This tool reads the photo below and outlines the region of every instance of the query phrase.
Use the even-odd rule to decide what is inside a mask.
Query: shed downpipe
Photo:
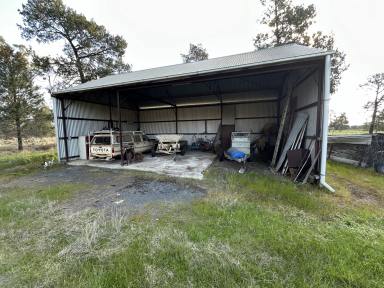
[[[331,64],[330,54],[325,57],[324,75],[323,90],[323,112],[322,135],[321,159],[320,174],[320,186],[325,188],[332,192],[336,191],[325,181],[326,171],[327,152],[328,136],[329,113],[330,91]]]

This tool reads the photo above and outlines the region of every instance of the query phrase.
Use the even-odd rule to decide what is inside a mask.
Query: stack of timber
[[[297,113],[294,120],[291,125],[288,125],[288,131],[285,141],[278,139],[278,141],[285,142],[283,148],[279,151],[275,150],[275,155],[279,154],[277,163],[275,165],[272,160],[272,166],[275,172],[284,175],[290,175],[295,182],[299,182],[306,183],[315,166],[319,155],[319,151],[315,157],[314,161],[312,161],[311,156],[315,148],[315,141],[312,140],[307,150],[304,144],[309,115],[305,113]],[[279,129],[284,129],[281,125]]]
[[[364,167],[374,167],[375,164],[380,163],[384,163],[384,134],[380,133],[375,134],[355,135],[329,136],[328,139],[328,158],[339,162]]]

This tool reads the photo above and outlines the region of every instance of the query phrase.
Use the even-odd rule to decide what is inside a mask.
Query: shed
[[[105,127],[119,127],[123,130],[141,130],[150,135],[160,134],[181,133],[189,142],[195,134],[210,138],[214,138],[220,125],[234,125],[236,131],[248,131],[255,140],[262,135],[263,127],[269,123],[281,124],[286,108],[293,116],[302,111],[309,116],[304,138],[306,148],[315,141],[315,147],[311,156],[320,175],[320,183],[324,186],[328,187],[325,181],[330,85],[330,56],[332,52],[296,44],[290,44],[281,46],[191,63],[173,65],[113,75],[108,76],[53,93],[53,106],[56,131],[58,156],[60,160],[70,161],[79,157],[78,142],[79,136],[86,135],[90,131],[99,130]]]

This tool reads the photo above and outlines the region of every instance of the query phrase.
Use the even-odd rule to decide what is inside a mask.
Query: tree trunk
[[[85,83],[86,82],[84,74],[81,63],[79,59],[76,60],[76,65],[78,70],[81,82],[81,83]]]
[[[81,83],[85,83],[86,81],[83,70],[82,65],[80,58],[78,54],[78,51],[75,46],[72,42],[69,37],[66,37],[74,53],[76,61],[76,67],[78,71]]]
[[[376,120],[377,108],[377,103],[375,100],[375,107],[373,109],[372,120],[370,125],[369,126],[369,134],[373,134],[373,130],[375,129]]]
[[[378,106],[379,102],[378,104],[378,94],[379,94],[377,90],[376,95],[376,96],[374,104],[374,110],[372,116],[372,120],[370,124],[369,133],[369,134],[373,134],[375,125],[376,123],[376,118]]]
[[[373,112],[372,116],[372,120],[370,124],[369,133],[369,134],[373,134],[376,121],[377,108],[377,104],[375,103],[374,111]]]
[[[277,8],[277,1],[275,1],[274,4],[275,4],[274,8],[275,18],[275,30],[276,44],[279,45],[281,44],[280,30],[279,27],[279,20],[278,20],[279,18]]]
[[[17,136],[18,146],[18,150],[21,151],[23,150],[23,145],[22,138],[21,127],[20,120],[18,117],[16,120],[16,128]]]

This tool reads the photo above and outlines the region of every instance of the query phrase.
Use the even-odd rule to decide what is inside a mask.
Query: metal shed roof
[[[130,72],[108,76],[59,91],[54,92],[53,94],[61,94],[91,90],[102,88],[126,85],[149,82],[168,80],[181,77],[202,75],[225,71],[229,71],[244,68],[275,64],[279,64],[292,61],[320,57],[333,53],[331,52],[296,44],[290,44],[281,46],[233,55],[215,58],[197,62],[173,65]]]

